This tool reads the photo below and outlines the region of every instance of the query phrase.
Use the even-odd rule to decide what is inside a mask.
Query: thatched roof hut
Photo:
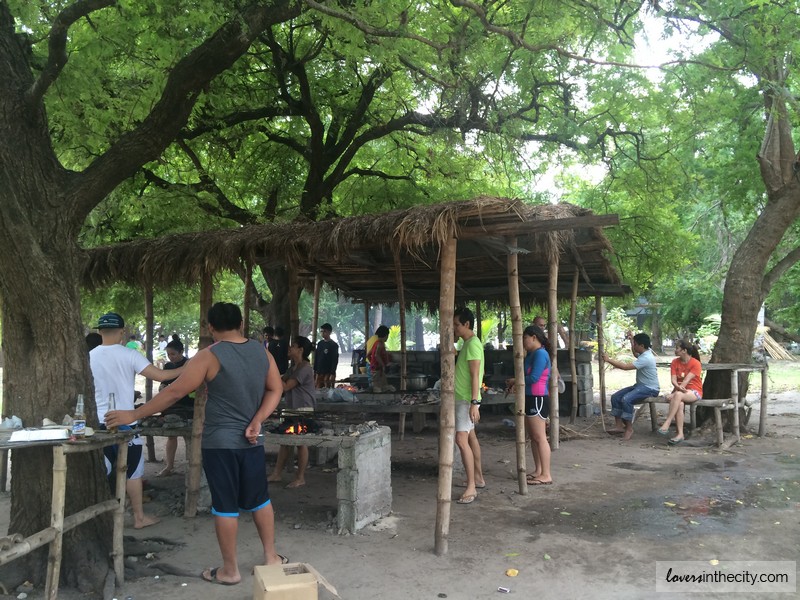
[[[453,237],[458,238],[456,301],[478,300],[507,303],[506,255],[517,252],[519,259],[520,292],[524,303],[542,303],[546,299],[550,259],[559,257],[559,297],[569,297],[576,267],[580,273],[578,296],[618,296],[629,293],[609,259],[612,248],[601,228],[617,223],[616,217],[594,215],[591,211],[569,204],[535,205],[516,200],[484,197],[469,201],[444,203],[368,215],[315,222],[256,225],[214,231],[171,235],[156,239],[140,240],[87,250],[86,286],[99,287],[115,281],[159,287],[198,282],[203,274],[227,270],[241,270],[243,262],[288,266],[308,287],[316,276],[352,299],[372,303],[397,303],[397,263],[402,274],[406,304],[436,306],[439,293],[439,254],[442,243]]]

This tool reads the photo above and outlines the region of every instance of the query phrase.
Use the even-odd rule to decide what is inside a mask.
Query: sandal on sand
[[[289,564],[289,560],[286,556],[278,554],[277,555],[281,560],[280,564]],[[251,571],[251,575],[254,576],[255,574],[255,566]]]
[[[207,568],[201,573],[201,577],[205,582],[218,584],[220,585],[231,586],[239,584],[241,582],[230,582],[221,580],[216,577],[219,568]]]
[[[671,445],[678,445],[684,442],[684,438],[671,438],[668,443]]]
[[[657,431],[658,434],[662,436],[666,436],[670,435],[670,431],[669,430],[665,430],[658,428]]]
[[[477,496],[477,494],[472,494],[470,495],[466,495],[461,497],[457,500],[457,504],[470,504],[474,502]]]
[[[527,484],[530,485],[536,486],[541,485],[552,485],[553,481],[544,481],[537,479],[527,480]]]

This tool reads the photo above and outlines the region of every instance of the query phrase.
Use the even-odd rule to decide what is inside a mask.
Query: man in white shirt
[[[137,374],[158,381],[173,380],[182,369],[165,371],[154,366],[138,351],[123,345],[125,326],[123,318],[118,313],[108,313],[99,318],[97,327],[103,341],[89,353],[90,364],[95,386],[95,398],[98,420],[102,425],[106,413],[109,409],[109,394],[114,394],[116,408],[130,410],[134,409],[135,379]],[[129,442],[128,457],[128,468],[126,490],[130,499],[134,518],[134,528],[139,529],[159,522],[158,518],[144,514],[142,502],[142,477],[144,470],[144,458],[142,452],[142,440],[138,434]],[[105,447],[104,451],[106,458],[114,465],[116,458],[116,447]],[[133,422],[119,429],[130,429],[138,422]]]

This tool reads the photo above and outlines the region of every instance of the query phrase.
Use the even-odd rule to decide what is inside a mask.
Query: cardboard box
[[[256,566],[254,575],[254,600],[318,600],[318,586],[321,585],[337,598],[339,597],[335,589],[310,565],[306,563],[291,563],[280,565]]]

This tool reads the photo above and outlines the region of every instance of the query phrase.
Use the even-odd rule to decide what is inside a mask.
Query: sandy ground
[[[552,454],[554,486],[529,488],[527,496],[519,494],[513,474],[515,461],[514,430],[503,425],[504,414],[486,414],[479,429],[487,487],[470,506],[452,505],[447,555],[433,554],[436,501],[438,432],[434,427],[393,442],[393,513],[354,535],[335,535],[335,463],[310,468],[305,488],[270,487],[275,508],[278,551],[294,561],[308,562],[324,574],[346,600],[466,599],[501,598],[500,585],[516,598],[654,598],[656,560],[798,560],[800,524],[800,392],[770,394],[767,438],[748,435],[727,453],[711,447],[712,432],[699,432],[680,447],[669,447],[665,439],[649,431],[649,418],[637,420],[634,437],[628,444],[604,433],[599,417],[580,419],[568,428],[577,433]],[[220,564],[211,516],[181,517],[185,463],[180,442],[177,462],[181,473],[163,478],[154,477],[161,464],[147,463],[148,497],[146,510],[161,517],[161,523],[142,531],[126,528],[126,546],[133,549],[135,540],[148,540],[155,556],[136,560],[153,574],[126,581],[113,597],[121,599],[251,599],[253,592],[252,566],[261,559],[257,535],[249,518],[241,518],[239,545],[242,584],[230,587],[205,583],[198,577],[203,568]],[[58,597],[71,600],[85,597],[72,590],[63,590]],[[158,565],[187,570],[185,576],[165,573]],[[8,494],[3,494],[0,505],[8,515]],[[509,567],[520,571],[516,578],[505,575]],[[751,428],[758,424],[757,408],[750,419]],[[40,588],[27,597],[42,598]],[[157,457],[164,456],[159,439]]]

